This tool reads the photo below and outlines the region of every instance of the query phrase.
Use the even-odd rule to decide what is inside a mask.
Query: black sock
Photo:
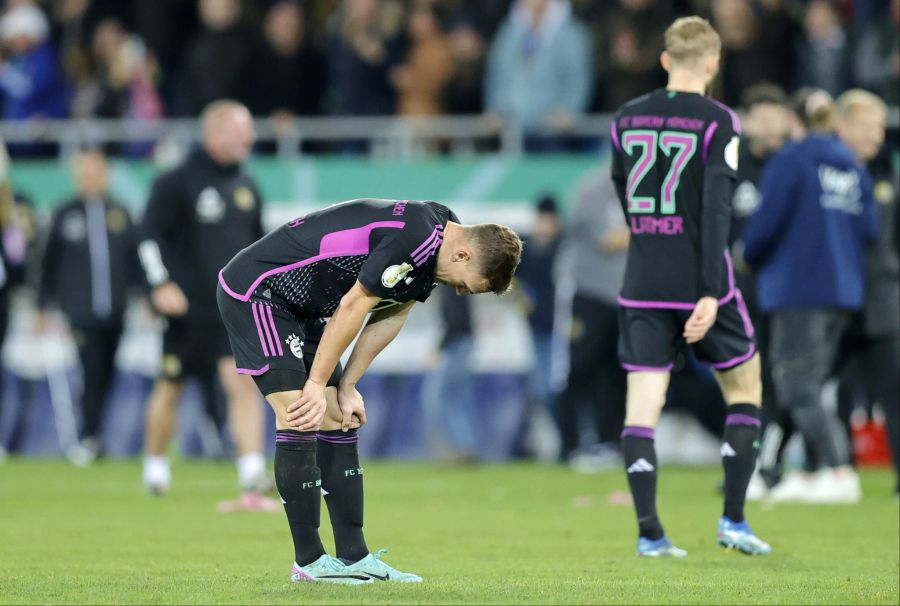
[[[320,471],[316,464],[316,432],[301,432],[294,430],[276,430],[276,450],[274,466],[276,485],[284,505],[295,547],[295,560],[301,567],[311,563],[325,553],[319,534],[321,499],[321,486]]]
[[[760,424],[759,417],[760,407],[750,404],[732,404],[728,409],[721,450],[725,478],[724,483],[724,515],[736,523],[744,520],[744,505],[748,485],[754,469],[759,448]]]
[[[322,471],[322,482],[334,536],[337,557],[348,562],[355,562],[367,556],[369,552],[363,533],[363,472],[359,464],[357,430],[353,429],[346,432],[339,430],[318,432],[317,453],[318,461]]]
[[[656,507],[657,465],[654,443],[655,433],[653,428],[637,426],[626,426],[622,433],[621,445],[628,479],[638,520],[640,536],[655,540],[664,537],[664,531],[657,514]]]

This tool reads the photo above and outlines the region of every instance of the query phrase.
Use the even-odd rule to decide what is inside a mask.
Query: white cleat
[[[346,565],[338,559],[325,553],[314,562],[302,567],[295,562],[292,567],[290,579],[292,583],[309,582],[313,583],[317,582],[348,585],[361,585],[374,583],[373,579],[364,574],[350,571]]]
[[[420,583],[423,579],[418,575],[400,571],[389,565],[381,559],[383,555],[387,553],[388,549],[380,549],[374,554],[369,554],[364,558],[357,562],[347,566],[347,570],[356,572],[370,577],[376,580],[404,583]]]
[[[804,502],[808,493],[811,490],[813,481],[810,474],[798,472],[791,472],[786,474],[782,480],[768,492],[768,498],[773,502],[779,503],[790,502]]]
[[[155,496],[162,496],[168,492],[171,484],[171,471],[167,457],[162,456],[148,456],[144,458],[142,481],[145,491],[149,494]]]
[[[847,468],[839,469],[824,469],[815,474],[803,501],[812,504],[852,504],[859,503],[862,498],[862,490],[858,474],[854,470]]]

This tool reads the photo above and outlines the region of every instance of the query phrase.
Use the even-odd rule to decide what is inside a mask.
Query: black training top
[[[184,164],[158,177],[153,185],[142,225],[142,241],[138,250],[149,282],[155,286],[172,279],[183,290],[190,304],[188,314],[190,319],[218,322],[218,310],[215,300],[215,285],[219,269],[240,250],[263,236],[261,205],[263,200],[252,178],[238,165],[221,165],[213,161],[205,151],[199,149],[189,157]]]
[[[729,232],[731,200],[738,163],[740,124],[736,113],[718,102],[698,94],[668,91],[661,89],[626,103],[616,114],[611,133],[615,149],[612,160],[612,175],[632,233],[620,304],[633,307],[677,308],[690,309],[701,296],[714,296],[725,302],[733,296],[733,282],[726,248]]]
[[[328,317],[357,280],[371,293],[382,298],[386,305],[426,300],[433,289],[437,253],[443,241],[443,232],[448,221],[458,222],[456,215],[445,206],[429,201],[410,201],[359,199],[334,205],[290,221],[239,253],[219,274],[220,285],[230,296],[243,301],[258,299],[283,301],[301,316]]]

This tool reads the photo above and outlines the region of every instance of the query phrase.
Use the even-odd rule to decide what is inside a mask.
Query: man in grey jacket
[[[625,373],[618,363],[618,310],[617,297],[621,288],[630,234],[607,167],[599,167],[586,174],[578,188],[562,252],[559,259],[561,274],[573,290],[569,339],[569,371],[566,386],[559,403],[559,419],[562,442],[561,460],[572,459],[576,466],[595,466],[617,450],[615,446],[624,421]],[[596,444],[580,444],[579,429],[579,409],[584,406],[590,409],[596,423]]]

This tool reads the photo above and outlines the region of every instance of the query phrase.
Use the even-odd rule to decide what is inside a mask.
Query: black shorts
[[[686,344],[683,336],[684,326],[691,313],[689,309],[647,308],[619,306],[619,360],[624,369],[631,371],[668,371],[672,369],[678,349]],[[719,307],[716,321],[702,340],[691,346],[697,358],[717,369],[724,370],[737,366],[751,358],[756,351],[753,325],[740,291],[736,289],[734,297]]]
[[[264,396],[277,392],[300,390],[304,385],[326,322],[320,318],[305,318],[294,315],[283,302],[263,300],[254,298],[246,302],[235,299],[218,286],[217,301],[239,373],[252,376]],[[343,371],[339,362],[328,382],[327,386],[337,386]]]
[[[187,376],[213,376],[217,371],[218,360],[232,356],[225,329],[220,321],[200,320],[184,317],[167,319],[163,335],[163,351],[160,370],[160,378],[179,382]]]

